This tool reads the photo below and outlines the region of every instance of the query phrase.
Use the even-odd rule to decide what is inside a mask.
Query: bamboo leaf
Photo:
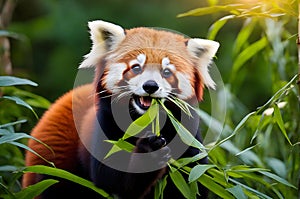
[[[292,145],[293,145],[290,140],[287,134],[286,129],[285,129],[283,120],[281,115],[280,110],[277,104],[276,104],[272,107],[274,107],[274,117],[281,131],[291,146]]]
[[[14,77],[12,76],[0,76],[0,87],[7,86],[24,85],[38,86],[37,85],[36,83],[26,79]]]
[[[159,180],[157,184],[155,186],[154,195],[154,199],[163,199],[163,191],[165,188],[167,184],[167,179],[168,175],[166,175],[163,179]]]
[[[113,154],[122,150],[129,151],[127,152],[132,152],[134,149],[134,145],[133,145],[126,141],[122,139],[117,140],[119,141],[107,140],[105,140],[105,141],[113,144],[112,148],[110,150],[106,155],[104,158],[105,159],[112,155]]]
[[[224,188],[220,185],[218,183],[214,182],[213,178],[207,175],[208,174],[203,174],[198,180],[201,184],[220,197],[226,199],[234,199],[234,197]],[[224,180],[224,177],[223,178]]]
[[[124,140],[132,136],[134,136],[141,132],[144,129],[153,122],[157,115],[159,110],[159,106],[155,99],[153,100],[151,105],[147,111],[140,117],[130,124],[122,138]]]
[[[189,186],[182,175],[181,174],[178,170],[176,170],[172,172],[169,172],[170,177],[175,185],[183,195],[184,197],[188,199],[194,198],[196,197],[191,195],[191,190]]]
[[[256,54],[260,51],[266,46],[268,42],[266,37],[264,37],[254,43],[250,45],[238,55],[234,62],[232,69],[232,80],[236,78],[235,77],[240,69],[244,64],[245,63]]]
[[[23,189],[19,192],[15,194],[15,197],[19,199],[30,199],[34,198],[39,195],[45,190],[49,187],[53,185],[54,184],[58,183],[59,181],[51,179],[47,179],[39,182],[33,185],[26,187],[28,188]]]
[[[209,169],[215,167],[215,165],[195,165],[197,166],[193,167],[189,175],[189,179],[188,177],[189,183],[190,183],[197,180],[199,178]]]
[[[205,151],[205,147],[187,130],[173,115],[166,107],[163,103],[163,102],[160,101],[161,106],[163,107],[167,114],[178,135],[179,135],[182,141],[186,144],[190,146],[192,146],[201,150],[201,151]]]
[[[177,15],[177,17],[195,16],[198,16],[207,15],[224,11],[234,13],[232,12],[237,12],[238,9],[245,8],[245,5],[241,4],[231,4],[222,6],[219,5],[207,7],[204,7],[191,10],[187,12]]]
[[[98,193],[107,199],[109,196],[110,195],[103,190],[97,187],[91,182],[87,180],[75,175],[71,173],[61,169],[39,165],[37,166],[31,166],[27,167],[22,171],[26,173],[29,172],[33,172],[35,173],[48,175],[65,179],[76,183],[86,187]]]
[[[286,180],[272,173],[265,171],[260,171],[258,172],[280,183],[295,189],[297,189],[297,188]]]
[[[4,96],[1,98],[7,99],[13,101],[17,104],[23,106],[32,111],[32,112],[35,116],[37,119],[38,117],[36,113],[31,106],[21,99],[17,97],[13,96]]]
[[[242,187],[239,185],[237,185],[231,188],[225,189],[227,190],[235,196],[235,198],[241,199],[245,199],[249,198],[244,194]]]
[[[218,20],[214,23],[212,25],[209,29],[208,36],[207,38],[211,40],[214,40],[220,29],[227,23],[229,19],[231,19],[235,18],[235,15],[227,15],[229,16],[222,17],[222,18]]]
[[[248,18],[245,22],[235,41],[235,43],[233,49],[233,54],[234,56],[238,55],[243,45],[247,42],[249,37],[252,33],[257,24],[257,20],[256,20],[253,18]]]

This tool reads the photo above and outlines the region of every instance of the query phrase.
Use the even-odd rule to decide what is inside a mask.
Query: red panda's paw
[[[145,138],[141,138],[138,140],[134,151],[135,153],[132,155],[131,160],[130,168],[132,169],[139,168],[147,168],[149,167],[151,171],[154,168],[164,168],[167,164],[167,163],[171,158],[171,152],[170,148],[166,145],[166,141],[163,137],[150,134],[152,135]],[[144,156],[137,155],[140,154],[143,153],[148,154]]]
[[[166,165],[166,163],[170,160],[171,156],[170,153],[171,151],[169,147],[167,146],[166,145],[166,140],[161,136],[157,136],[152,134],[152,135],[145,138],[142,138],[137,141],[136,149],[135,152],[140,153],[149,153],[155,151],[154,153],[151,153],[151,157],[156,160],[156,162],[160,165]]]
[[[155,151],[162,148],[166,145],[166,141],[165,138],[161,137],[162,136],[158,136],[151,134],[153,135],[148,136],[145,138],[140,138],[137,142],[136,147],[136,151],[134,152],[141,153],[146,153],[150,152]]]

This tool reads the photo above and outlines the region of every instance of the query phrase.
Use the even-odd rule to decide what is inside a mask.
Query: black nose
[[[148,94],[152,94],[158,90],[159,88],[158,84],[154,81],[153,80],[149,80],[143,84],[143,88]]]

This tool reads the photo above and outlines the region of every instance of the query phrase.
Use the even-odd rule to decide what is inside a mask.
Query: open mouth
[[[149,96],[140,96],[134,95],[133,98],[135,102],[138,107],[144,110],[146,110],[151,106],[152,100],[153,98]]]

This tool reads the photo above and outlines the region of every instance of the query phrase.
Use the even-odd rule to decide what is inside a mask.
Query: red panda
[[[95,73],[94,82],[74,89],[57,100],[44,115],[33,130],[31,135],[50,146],[54,153],[41,144],[33,140],[29,140],[28,146],[48,160],[54,163],[57,168],[63,169],[90,180],[97,186],[117,197],[125,199],[146,198],[153,198],[153,187],[167,172],[167,163],[170,158],[191,157],[199,153],[198,149],[184,144],[180,139],[176,139],[176,131],[167,116],[159,136],[154,135],[149,129],[142,132],[136,137],[132,137],[127,140],[134,145],[134,152],[130,153],[122,151],[105,158],[112,145],[104,140],[119,140],[124,134],[124,130],[136,119],[145,113],[150,106],[153,98],[166,100],[166,105],[175,117],[179,119],[197,139],[201,141],[201,135],[199,129],[199,119],[194,112],[192,117],[185,117],[170,99],[179,98],[195,106],[202,99],[204,86],[214,88],[215,84],[209,74],[209,66],[219,46],[219,42],[196,38],[191,39],[172,32],[143,27],[126,30],[119,26],[111,23],[98,20],[89,23],[91,38],[93,43],[91,51],[85,57],[79,68],[95,67]],[[47,189],[39,198],[101,198],[100,196],[73,183],[61,180],[61,182]],[[184,198],[172,182],[169,180],[164,191],[164,198]],[[26,173],[23,177],[23,186],[26,187],[47,178],[47,176],[30,173]],[[26,152],[26,166],[35,165],[47,165],[45,161],[30,152]],[[205,198],[205,190],[201,188],[199,192],[202,198]],[[199,162],[204,164],[208,161],[204,159]]]

